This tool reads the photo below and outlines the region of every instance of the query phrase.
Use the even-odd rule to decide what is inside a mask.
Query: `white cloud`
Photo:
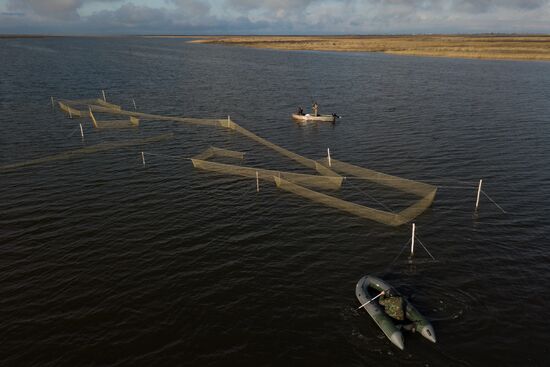
[[[312,34],[408,33],[485,32],[550,32],[550,0],[153,0],[149,1],[137,0],[7,0],[6,11],[0,14],[0,31],[22,32],[27,29],[37,29],[42,32],[71,33],[195,33],[226,33],[287,34],[291,33]]]

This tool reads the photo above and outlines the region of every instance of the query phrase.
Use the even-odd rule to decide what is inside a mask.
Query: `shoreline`
[[[440,35],[351,35],[329,36],[255,36],[241,35],[237,36],[209,35],[93,35],[82,36],[35,34],[0,34],[0,39],[36,39],[81,37],[86,38],[154,38],[187,39],[187,42],[197,44],[216,44],[230,46],[290,51],[364,52],[374,52],[405,56],[432,57],[492,60],[531,61],[550,61],[550,35],[492,34]]]
[[[188,42],[199,44],[216,44],[254,48],[293,51],[322,51],[345,52],[378,52],[398,55],[413,56],[478,59],[495,60],[538,61],[550,61],[550,35],[409,35],[407,36],[208,36]]]

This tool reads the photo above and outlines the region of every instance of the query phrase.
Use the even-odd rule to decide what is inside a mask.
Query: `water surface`
[[[381,54],[276,51],[189,44],[177,39],[62,39],[0,39],[1,78],[0,83],[0,166],[108,141],[143,138],[174,131],[175,138],[167,142],[89,155],[81,159],[53,162],[0,175],[0,301],[1,357],[5,365],[21,366],[128,365],[271,365],[414,366],[545,365],[550,301],[546,295],[549,282],[547,237],[550,226],[550,154],[550,63],[400,57]],[[438,261],[434,263],[418,244],[414,265],[407,264],[407,249],[397,258],[409,238],[410,225],[392,228],[349,215],[262,184],[259,194],[253,180],[194,170],[189,161],[176,157],[190,157],[212,145],[247,152],[246,165],[306,172],[304,168],[239,135],[220,129],[155,121],[143,122],[139,130],[93,130],[86,124],[84,142],[79,136],[77,120],[70,120],[50,107],[50,98],[98,98],[103,88],[109,100],[131,110],[133,98],[141,112],[220,119],[228,115],[240,125],[287,149],[316,160],[324,156],[328,146],[334,158],[395,175],[439,185],[435,204],[416,220],[418,236]],[[407,335],[405,352],[394,349],[364,310],[356,311],[355,284],[365,273],[383,276],[409,297],[434,324],[439,342],[433,345],[417,335]],[[288,118],[297,105],[307,106],[316,99],[323,112],[343,115],[338,124],[298,126]],[[338,195],[377,208],[377,190],[352,181]],[[506,213],[482,195],[479,213],[474,214],[477,181],[483,178],[485,191]],[[147,165],[142,167],[140,151],[146,151]]]

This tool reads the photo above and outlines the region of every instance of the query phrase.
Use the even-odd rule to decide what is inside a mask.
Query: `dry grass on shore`
[[[489,59],[533,60],[541,60],[550,61],[550,36],[546,35],[513,36],[495,35],[456,36],[436,35],[419,35],[417,36],[212,36],[190,42],[197,43],[209,43],[250,47],[286,50],[303,50],[353,52],[380,52],[405,55]]]

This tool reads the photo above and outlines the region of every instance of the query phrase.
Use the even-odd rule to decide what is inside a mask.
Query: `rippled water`
[[[550,337],[548,316],[550,184],[550,63],[419,58],[372,54],[273,51],[186,44],[183,40],[63,38],[32,40],[0,40],[0,166],[104,142],[141,138],[174,131],[176,138],[166,142],[89,155],[79,159],[53,162],[0,175],[0,355],[3,365],[24,366],[127,365],[319,365],[546,366],[546,345]],[[433,263],[418,244],[415,264],[408,265],[406,252],[397,257],[409,238],[410,225],[395,229],[360,219],[262,184],[258,194],[253,180],[194,170],[189,161],[174,158],[192,156],[211,145],[247,152],[246,164],[270,168],[303,171],[298,165],[243,137],[224,130],[162,122],[143,122],[139,130],[99,131],[86,126],[84,142],[80,139],[77,120],[68,120],[50,107],[50,97],[81,98],[97,97],[104,88],[109,100],[131,109],[133,97],[140,111],[179,116],[230,118],[264,138],[309,158],[321,158],[329,147],[334,158],[388,173],[439,185],[435,205],[417,219],[417,235],[438,261]],[[393,348],[364,310],[356,311],[355,284],[365,273],[383,276],[405,294],[433,322],[439,341],[434,345],[417,335],[407,335],[405,352]],[[339,124],[298,126],[288,118],[298,104],[307,106],[315,98],[323,111],[342,114]],[[356,182],[341,193],[348,199],[374,206],[377,193]],[[484,190],[506,213],[482,195],[479,213],[473,214],[478,179],[484,179]],[[140,150],[146,151],[147,166],[141,164]]]

